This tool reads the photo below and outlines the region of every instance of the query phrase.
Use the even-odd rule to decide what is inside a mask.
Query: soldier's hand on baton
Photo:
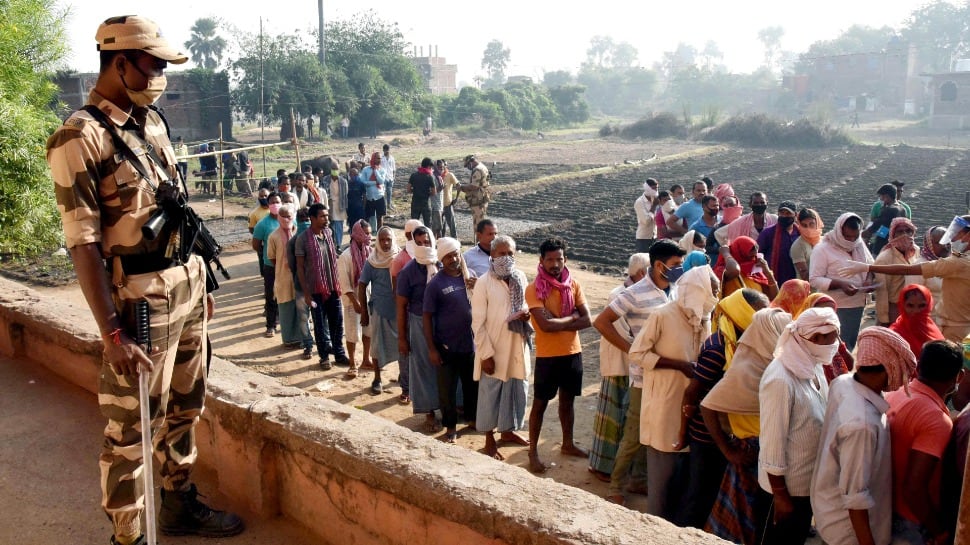
[[[119,329],[107,335],[104,339],[104,359],[112,368],[117,375],[134,376],[138,374],[138,368],[143,367],[149,372],[153,370],[153,363],[143,349],[130,337],[123,331]]]

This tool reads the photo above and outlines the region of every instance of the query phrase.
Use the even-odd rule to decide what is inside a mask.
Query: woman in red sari
[[[899,315],[889,328],[897,333],[907,341],[914,355],[918,358],[925,343],[934,340],[939,340],[944,338],[940,330],[930,317],[930,313],[933,307],[933,298],[929,289],[919,284],[909,284],[900,291],[897,304],[899,311]]]

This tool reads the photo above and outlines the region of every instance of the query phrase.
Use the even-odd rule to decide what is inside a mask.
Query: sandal
[[[369,361],[362,363],[359,367],[360,370],[369,371],[375,370],[376,368],[374,364],[370,361]]]
[[[380,380],[376,380],[372,382],[371,389],[371,393],[374,395],[380,395],[383,391],[383,386]]]
[[[354,367],[352,367],[347,370],[345,374],[345,378],[349,379],[353,379],[358,377],[358,368]]]
[[[441,431],[442,427],[440,422],[436,417],[432,420],[426,419],[424,423],[424,428],[426,432],[431,433],[436,433]]]
[[[400,404],[407,405],[411,403],[411,398],[409,394],[402,393],[399,397],[398,400]]]

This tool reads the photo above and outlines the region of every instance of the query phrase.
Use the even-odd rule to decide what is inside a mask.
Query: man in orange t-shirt
[[[918,378],[909,384],[909,393],[904,387],[886,395],[890,408],[886,414],[889,423],[892,452],[893,478],[893,537],[903,542],[922,543],[922,536],[928,536],[925,542],[930,545],[946,543],[952,531],[941,521],[941,460],[950,440],[953,424],[944,400],[954,392],[963,375],[963,351],[961,345],[945,340],[936,340],[924,345],[919,361]]]
[[[529,470],[539,474],[547,469],[538,457],[538,441],[545,411],[550,401],[559,395],[559,414],[563,437],[561,453],[567,455],[588,458],[588,452],[575,445],[573,440],[574,398],[581,395],[583,366],[581,345],[578,332],[591,326],[590,316],[582,290],[578,282],[572,279],[566,266],[566,243],[563,239],[553,238],[541,242],[539,249],[540,259],[536,279],[526,288],[525,297],[535,330],[536,362],[534,377],[534,399],[529,419]]]

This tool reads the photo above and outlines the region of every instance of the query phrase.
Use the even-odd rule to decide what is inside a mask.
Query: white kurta
[[[507,319],[512,313],[511,302],[508,285],[489,271],[477,280],[472,297],[472,326],[475,342],[474,380],[481,380],[481,361],[490,357],[495,360],[495,371],[491,376],[496,379],[506,381],[510,378],[528,380],[530,373],[529,365],[530,359],[529,349],[523,337],[509,329]],[[527,310],[523,301],[522,310]]]

